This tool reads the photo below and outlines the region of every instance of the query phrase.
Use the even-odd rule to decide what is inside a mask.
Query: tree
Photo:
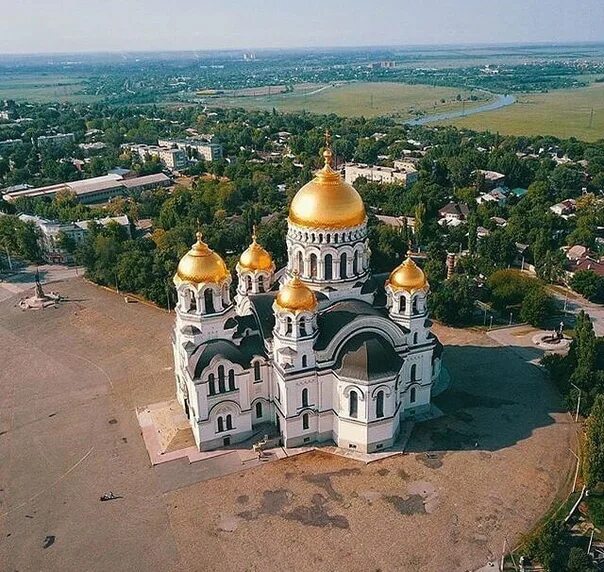
[[[597,568],[589,555],[582,548],[574,547],[570,550],[566,566],[566,572],[596,572]]]
[[[446,324],[456,326],[463,326],[471,323],[473,318],[477,296],[477,289],[473,280],[467,276],[459,275],[454,275],[437,289],[432,295],[430,305],[433,316],[438,320]]]
[[[588,487],[592,487],[600,482],[604,482],[604,395],[601,394],[596,397],[586,424],[585,459],[584,473],[585,481]]]
[[[604,297],[604,279],[591,270],[580,270],[575,272],[570,281],[571,288],[589,300],[601,301]]]
[[[569,543],[568,534],[562,521],[549,521],[542,529],[539,535],[532,540],[528,548],[530,554],[538,559],[538,560],[548,572],[562,572],[565,568],[565,563],[568,557],[569,548],[568,543]]]
[[[552,310],[553,305],[552,300],[543,287],[540,285],[529,290],[522,302],[520,316],[521,320],[527,322],[536,327],[540,327],[548,316]]]

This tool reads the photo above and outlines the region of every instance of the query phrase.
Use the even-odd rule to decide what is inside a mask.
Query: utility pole
[[[594,110],[592,107],[591,110],[589,124],[588,128],[591,129],[593,124]]]
[[[168,309],[168,313],[169,315],[171,311],[170,306],[170,302],[169,289],[167,284],[166,287],[166,291],[167,301]]]

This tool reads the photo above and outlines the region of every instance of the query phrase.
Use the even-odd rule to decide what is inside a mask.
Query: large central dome
[[[366,220],[366,212],[361,196],[352,186],[343,180],[338,172],[332,169],[330,164],[332,155],[331,150],[327,149],[324,153],[325,161],[325,166],[316,174],[315,178],[301,188],[294,197],[290,206],[289,219],[294,224],[305,227],[323,229],[338,229],[358,226]]]

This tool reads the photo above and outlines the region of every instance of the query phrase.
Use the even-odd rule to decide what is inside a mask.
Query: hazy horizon
[[[176,0],[168,4],[162,0],[107,0],[103,3],[86,0],[23,0],[5,7],[0,25],[0,55],[19,55],[124,52],[201,51],[407,47],[542,44],[579,44],[604,42],[604,3],[599,0],[577,0],[572,3],[561,0],[551,0],[546,4],[537,0],[509,0],[506,4],[485,0],[426,0],[422,2],[383,0],[377,9],[368,1],[354,0],[325,3],[313,0],[287,7],[275,0],[260,2],[233,0],[218,5],[204,0],[191,4]]]

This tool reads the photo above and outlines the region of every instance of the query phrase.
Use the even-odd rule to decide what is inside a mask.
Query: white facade
[[[441,345],[430,330],[427,306],[428,285],[422,271],[409,259],[389,276],[372,276],[366,221],[350,228],[309,228],[290,221],[287,236],[288,265],[278,273],[265,265],[263,270],[251,270],[240,263],[237,267],[237,293],[233,304],[229,291],[230,276],[213,282],[194,282],[175,277],[178,296],[173,343],[177,397],[189,419],[199,450],[208,450],[263,436],[271,430],[278,433],[284,446],[293,447],[315,442],[333,441],[341,447],[371,452],[391,447],[398,435],[401,421],[430,409],[432,386],[439,376]],[[295,282],[316,302],[303,308],[283,305],[279,296]],[[414,273],[415,287],[400,285],[410,267]]]
[[[363,164],[351,163],[345,165],[345,179],[347,183],[354,184],[357,179],[361,177],[365,178],[369,182],[373,182],[385,184],[400,184],[409,187],[417,181],[418,177],[418,172],[412,164],[401,161],[395,161],[395,168]]]

